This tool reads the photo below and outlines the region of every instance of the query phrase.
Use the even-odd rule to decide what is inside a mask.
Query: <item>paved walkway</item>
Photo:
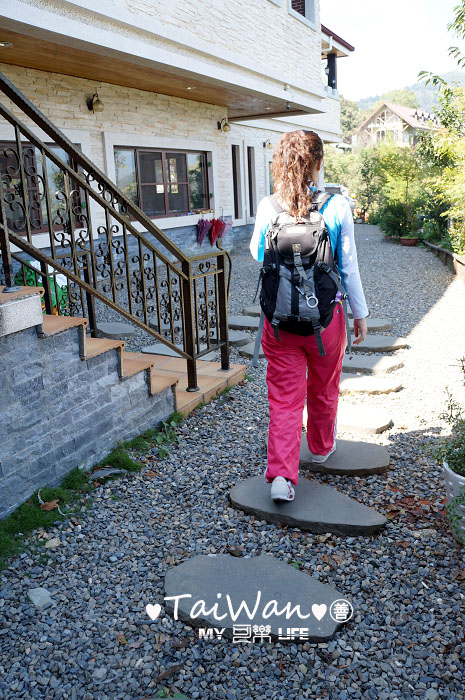
[[[437,417],[445,405],[445,384],[449,385],[458,399],[464,396],[457,360],[465,349],[465,325],[461,317],[465,289],[429,251],[384,242],[375,226],[356,228],[360,265],[371,315],[393,318],[393,335],[407,336],[412,348],[397,352],[404,359],[403,389],[399,394],[351,399],[390,409],[394,423],[392,429],[371,439],[388,446],[393,461],[389,471],[367,477],[320,475],[316,479],[388,515],[389,523],[379,534],[362,537],[316,535],[258,520],[229,506],[228,490],[244,478],[261,475],[265,466],[264,440],[267,432],[265,365],[249,370],[250,381],[195,412],[180,427],[181,443],[162,461],[149,457],[147,470],[97,489],[93,508],[78,515],[77,525],[67,522],[46,533],[61,540],[45,566],[32,550],[0,574],[0,696],[7,698],[83,698],[89,700],[156,698],[161,688],[204,700],[255,700],[316,698],[398,700],[464,699],[463,552],[452,537],[444,517],[444,489],[440,469],[426,449],[445,427]],[[166,570],[198,554],[230,553],[251,557],[266,553],[288,564],[297,563],[305,573],[347,595],[354,602],[355,614],[328,643],[240,644],[224,640],[199,642],[191,628],[163,613],[152,623],[145,612],[146,603],[163,603]],[[235,254],[231,307],[236,314],[252,301],[258,265],[245,254]],[[55,604],[40,613],[28,599],[26,591],[40,585],[49,591]],[[246,362],[234,353],[233,361]]]

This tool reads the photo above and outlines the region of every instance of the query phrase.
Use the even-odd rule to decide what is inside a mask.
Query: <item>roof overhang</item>
[[[322,42],[321,51],[323,57],[326,57],[328,53],[336,54],[337,57],[345,57],[355,50],[353,46],[333,32],[333,31],[327,28],[323,25],[321,25],[321,38]]]
[[[57,73],[169,95],[224,107],[230,119],[251,119],[269,116],[321,113],[323,100],[325,96],[321,85],[305,91],[289,89],[289,85],[273,80],[252,71],[242,75],[221,62],[213,66],[206,64],[202,57],[186,57],[182,52],[154,46],[142,41],[135,52],[133,44],[122,41],[120,37],[101,31],[99,41],[89,41],[89,32],[85,25],[78,27],[74,33],[64,26],[57,27],[57,31],[4,17],[0,17],[0,40],[13,43],[11,48],[0,48],[0,62],[50,72]]]

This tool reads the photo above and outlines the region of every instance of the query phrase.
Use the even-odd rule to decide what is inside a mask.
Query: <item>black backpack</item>
[[[281,209],[273,195],[270,200],[277,214],[266,234],[263,265],[260,271],[261,288],[260,304],[263,314],[271,323],[276,338],[280,340],[279,329],[304,336],[315,335],[320,356],[325,355],[321,332],[332,321],[337,292],[341,293],[345,313],[348,345],[351,350],[351,337],[349,328],[346,301],[348,297],[344,289],[332,251],[330,237],[320,210],[332,195],[316,191],[310,202],[309,213],[303,222],[295,222],[292,217]]]

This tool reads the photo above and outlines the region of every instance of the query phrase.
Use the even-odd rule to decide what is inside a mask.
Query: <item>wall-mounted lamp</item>
[[[286,109],[289,110],[291,109],[291,105],[288,101],[286,104]]]
[[[9,48],[13,47],[13,43],[8,41],[0,41],[0,48]]]
[[[219,121],[217,122],[217,126],[218,130],[220,130],[224,132],[228,132],[231,130],[231,126],[228,122],[226,116]]]
[[[104,110],[104,106],[100,99],[99,98],[97,93],[93,93],[95,94],[90,98],[86,100],[87,108],[88,106],[89,111],[96,112],[103,112]]]
[[[268,138],[267,140],[263,142],[263,148],[270,149],[272,148],[272,145],[270,140]]]

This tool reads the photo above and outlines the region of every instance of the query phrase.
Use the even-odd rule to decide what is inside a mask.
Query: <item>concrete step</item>
[[[357,345],[352,345],[353,352],[366,352],[379,353],[392,352],[404,348],[409,347],[408,342],[403,338],[384,335],[368,334],[364,342]],[[355,336],[352,336],[352,343],[355,339]]]
[[[107,338],[116,339],[126,337],[134,337],[136,334],[136,328],[130,324],[119,322],[98,322],[96,325],[96,330],[99,336]]]
[[[341,398],[338,405],[337,422],[337,429],[341,432],[346,432],[358,435],[370,435],[383,432],[389,428],[392,424],[392,420],[390,415],[387,411],[378,408],[359,405],[349,403]],[[303,425],[306,429],[307,421],[307,410],[305,405],[303,416]]]
[[[240,355],[249,359],[253,358],[255,345],[255,341],[251,341],[246,345],[240,347],[238,351]],[[259,359],[263,359],[265,356],[261,345],[260,343]]]
[[[299,476],[298,484],[294,486],[296,498],[290,502],[273,502],[270,497],[270,484],[264,483],[264,474],[243,480],[230,490],[230,499],[233,506],[268,522],[279,523],[315,533],[329,532],[340,535],[367,535],[376,532],[386,524],[387,520],[383,515],[327,485]]]
[[[374,375],[394,372],[396,370],[403,367],[403,362],[395,357],[391,357],[372,355],[352,355],[344,354],[343,364],[342,369],[344,373],[356,373],[370,375]]]
[[[259,321],[259,317],[255,316],[235,315],[231,315],[228,320],[228,324],[230,329],[235,330],[242,330],[255,331],[258,329]]]
[[[388,331],[392,330],[392,323],[389,319],[383,318],[375,318],[367,317],[367,327],[368,333],[379,333],[384,331]],[[353,332],[354,328],[353,318],[349,318],[349,325],[352,332]]]
[[[207,627],[211,633],[216,628],[223,629],[222,636],[236,643],[265,643],[272,640],[284,643],[324,642],[331,639],[352,614],[352,602],[348,600],[346,616],[339,617],[334,614],[335,601],[347,600],[345,591],[341,592],[330,586],[282,561],[267,554],[249,557],[237,557],[226,554],[194,556],[167,570],[165,578],[165,610],[172,616],[195,627]],[[287,631],[288,627],[294,629],[292,638]],[[148,614],[158,612],[149,607]],[[174,598],[179,604],[175,611]],[[241,638],[241,627],[245,633]]]
[[[300,467],[304,468],[309,471],[325,474],[342,474],[357,475],[383,473],[389,468],[390,460],[389,454],[386,448],[375,444],[352,440],[336,439],[337,450],[322,464],[311,462],[311,455],[307,443],[306,436],[304,432],[302,436],[300,455]]]
[[[395,375],[390,375],[384,376],[380,375],[376,376],[362,375],[347,374],[343,372],[341,375],[340,386],[340,395],[361,393],[372,394],[385,394],[398,391],[403,388],[401,381],[397,379]]]

